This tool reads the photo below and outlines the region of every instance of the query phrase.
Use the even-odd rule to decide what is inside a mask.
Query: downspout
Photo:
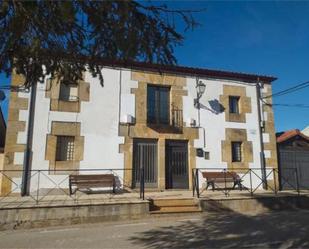
[[[28,124],[27,135],[26,147],[23,166],[23,174],[22,178],[21,195],[24,196],[29,195],[29,190],[30,176],[31,176],[30,172],[31,168],[32,157],[33,151],[32,153],[33,133],[34,119],[35,109],[36,95],[37,87],[37,83],[35,82],[31,87],[30,105],[29,108]]]
[[[260,150],[261,169],[262,176],[263,182],[263,188],[266,189],[267,189],[266,168],[265,165],[264,144],[263,141],[263,128],[264,124],[263,123],[261,111],[262,111],[261,106],[261,90],[259,78],[258,78],[256,86],[257,103],[258,117],[259,132],[260,144],[261,152]]]
[[[119,100],[118,105],[118,136],[120,133],[120,128],[121,112],[121,99],[122,83],[122,69],[120,69],[119,74],[119,91],[118,96]]]

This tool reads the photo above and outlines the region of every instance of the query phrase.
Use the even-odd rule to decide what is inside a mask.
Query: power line
[[[279,106],[286,107],[301,108],[309,108],[309,105],[301,104],[273,104],[270,106]]]
[[[308,81],[301,83],[294,86],[278,92],[267,96],[263,97],[263,99],[274,97],[277,97],[291,93],[305,88],[308,87],[309,87],[309,81]]]
[[[286,107],[301,108],[309,108],[309,105],[303,104],[285,104],[281,103],[275,104],[271,104],[266,102],[261,98],[260,100],[266,105],[271,107],[275,106]]]

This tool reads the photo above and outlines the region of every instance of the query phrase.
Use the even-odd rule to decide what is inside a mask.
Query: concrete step
[[[198,212],[201,212],[200,206],[198,200],[197,200],[193,198],[188,198],[174,199],[176,198],[170,199],[166,198],[162,199],[154,199],[150,200],[150,213],[153,214],[174,213]]]
[[[173,213],[193,213],[202,212],[202,211],[199,207],[193,206],[186,206],[182,207],[178,206],[180,207],[163,207],[158,210],[156,210],[150,211],[150,214],[156,214]]]
[[[182,206],[193,206],[198,205],[198,201],[193,198],[184,198],[180,199],[152,199],[151,202],[152,205],[162,207]]]

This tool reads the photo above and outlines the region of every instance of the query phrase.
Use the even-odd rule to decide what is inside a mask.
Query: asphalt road
[[[140,220],[105,223],[100,223],[26,230],[8,231],[0,232],[0,248],[7,248],[117,248],[211,248],[278,248],[282,249],[287,248],[309,248],[309,211],[290,211],[266,213],[262,215],[248,216],[235,213],[221,214],[211,214],[207,213],[194,215],[154,217]]]

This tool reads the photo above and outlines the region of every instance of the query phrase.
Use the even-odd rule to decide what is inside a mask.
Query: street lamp
[[[202,96],[204,93],[206,89],[206,85],[200,80],[197,79],[196,82],[197,82],[196,86],[197,96],[194,100],[194,106],[199,109],[200,108],[200,104],[199,101]]]
[[[206,86],[202,81],[198,81],[197,86],[196,84],[197,94],[198,99],[200,99],[203,94],[204,94],[206,87]]]

